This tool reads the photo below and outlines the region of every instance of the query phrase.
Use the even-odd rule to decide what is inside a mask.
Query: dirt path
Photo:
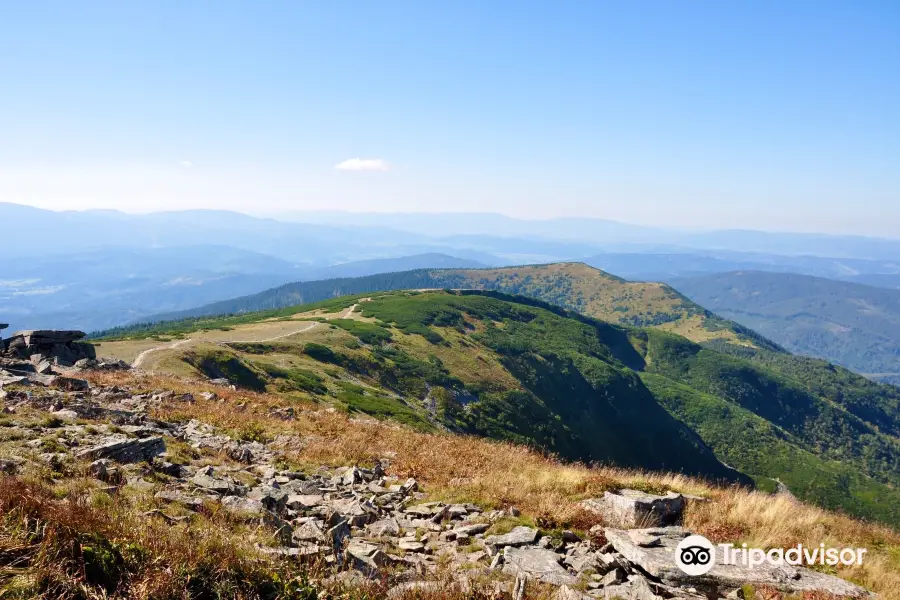
[[[148,349],[140,352],[132,363],[132,368],[138,368],[146,357],[150,354],[157,351],[167,349],[173,349],[192,341],[191,339],[184,339],[173,343]]]
[[[196,340],[190,338],[167,344],[155,347],[145,350],[138,354],[132,364],[132,368],[139,368],[147,356],[156,351],[173,349]],[[259,340],[229,340],[229,342],[244,343],[262,343],[269,342],[288,337],[301,333],[309,331],[318,326],[321,322],[313,322],[300,329],[268,338]],[[345,319],[356,309],[358,304],[354,303],[336,318]]]
[[[221,343],[262,343],[269,342],[288,337],[311,330],[320,324],[319,322],[314,322],[309,324],[304,328],[298,330],[268,338],[259,340],[231,340]]]

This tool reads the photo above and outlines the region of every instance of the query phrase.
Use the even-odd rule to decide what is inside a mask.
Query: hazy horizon
[[[82,6],[50,1],[9,6],[0,29],[0,74],[8,91],[0,97],[0,200],[51,209],[119,209],[130,213],[193,208],[234,210],[256,214],[290,211],[416,212],[487,211],[522,218],[592,217],[656,227],[780,231],[895,236],[900,227],[900,72],[900,6],[895,4],[822,2],[672,5],[661,1],[636,5],[471,3],[437,6],[406,2],[356,5],[351,12],[337,6],[275,2],[256,7],[242,3],[98,2]]]
[[[0,205],[4,204],[21,206],[59,213],[115,212],[131,216],[198,211],[219,211],[233,213],[261,219],[269,219],[288,223],[292,222],[305,223],[327,223],[335,226],[356,227],[365,226],[353,221],[353,218],[402,216],[409,217],[497,217],[523,223],[535,224],[584,219],[583,215],[565,215],[544,218],[532,216],[521,217],[494,211],[443,210],[437,211],[339,211],[314,209],[271,212],[265,211],[252,211],[224,208],[178,208],[155,210],[129,210],[130,207],[102,208],[52,208],[15,202],[6,202],[0,201]],[[803,231],[788,229],[739,227],[662,226],[598,217],[587,217],[592,221],[605,221],[611,224],[675,233],[696,234],[735,231],[742,231],[767,234],[787,234],[855,237],[895,240],[900,238],[900,232],[885,235],[832,232],[812,230]],[[341,217],[347,217],[346,223],[339,222]],[[371,225],[379,227],[383,225]]]

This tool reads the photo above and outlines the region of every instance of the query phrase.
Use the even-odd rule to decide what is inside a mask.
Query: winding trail
[[[307,326],[298,330],[264,339],[248,340],[231,340],[222,343],[262,343],[269,342],[288,337],[311,330],[320,324],[319,322],[308,323]]]
[[[140,352],[132,363],[132,368],[138,368],[146,357],[150,354],[157,351],[167,349],[173,349],[192,341],[192,339],[184,339],[173,343],[148,349]]]
[[[156,351],[173,349],[196,340],[192,338],[188,338],[171,343],[151,348],[143,351],[138,354],[130,366],[133,368],[139,368],[147,356]],[[264,339],[246,340],[230,340],[227,342],[242,343],[262,343],[269,342],[288,337],[301,333],[309,331],[321,324],[320,322],[313,322],[300,329],[268,338]],[[346,319],[358,306],[355,302],[336,318]]]

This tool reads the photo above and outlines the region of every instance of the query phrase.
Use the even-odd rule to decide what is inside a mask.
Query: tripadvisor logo
[[[801,544],[788,549],[776,548],[767,551],[760,548],[750,548],[745,544],[736,548],[734,544],[720,544],[716,547],[705,537],[698,535],[691,535],[682,540],[677,546],[674,559],[677,567],[688,575],[697,576],[706,574],[715,566],[717,559],[717,550],[722,565],[740,565],[750,569],[767,563],[773,566],[826,565],[830,566],[845,565],[861,565],[867,548],[826,548],[823,543],[816,547],[805,547]]]
[[[706,538],[699,535],[691,535],[682,540],[677,546],[675,554],[675,564],[688,575],[697,576],[706,574],[714,567],[716,560],[715,546]]]

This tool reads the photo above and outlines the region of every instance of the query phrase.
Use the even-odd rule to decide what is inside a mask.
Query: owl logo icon
[[[706,538],[699,535],[692,535],[687,537],[678,544],[675,554],[675,560],[676,566],[688,575],[697,576],[708,573],[715,565],[716,559],[714,545]]]

